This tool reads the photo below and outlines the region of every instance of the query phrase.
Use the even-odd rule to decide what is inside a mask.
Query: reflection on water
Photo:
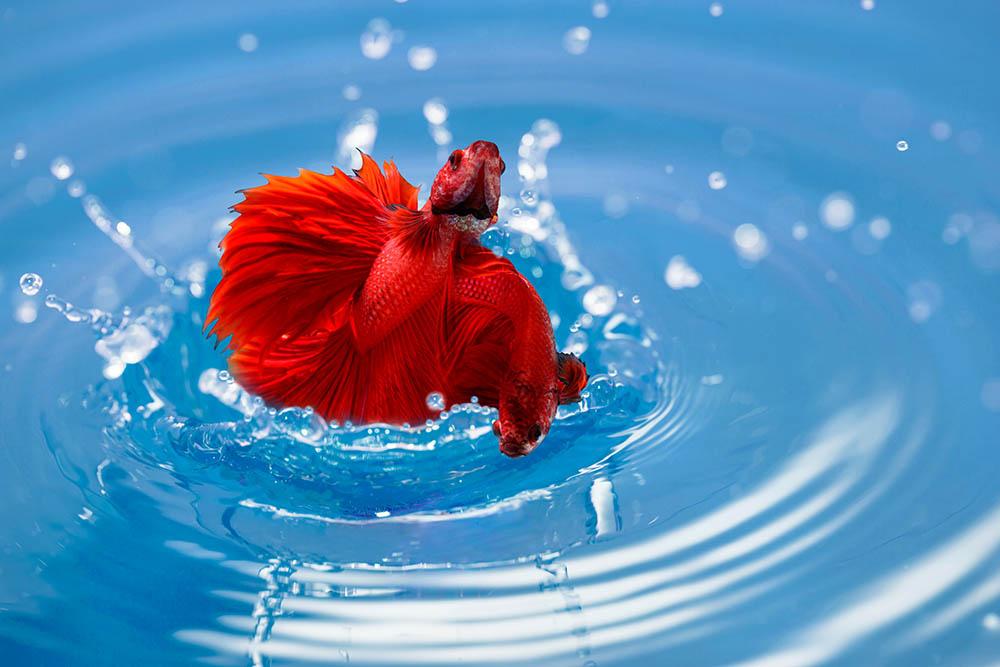
[[[630,665],[992,664],[1000,658],[1000,497],[996,488],[1000,377],[995,351],[1000,234],[995,180],[998,95],[990,69],[996,8],[925,3],[787,7],[705,2],[660,6],[599,2],[562,6],[469,7],[457,2],[275,6],[250,2],[241,12],[184,3],[156,8],[0,7],[5,104],[0,132],[11,157],[0,169],[0,216],[9,232],[0,251],[0,361],[5,543],[0,546],[0,643],[17,664],[357,664]],[[257,184],[256,174],[351,167],[361,150],[396,160],[407,177],[426,186],[451,149],[480,138],[496,140],[507,162],[499,224],[482,241],[529,276],[547,303],[560,348],[582,355],[593,375],[581,403],[563,407],[546,442],[529,457],[510,461],[496,450],[492,410],[473,403],[407,427],[327,423],[308,409],[274,410],[233,382],[224,358],[200,333],[235,190]]]

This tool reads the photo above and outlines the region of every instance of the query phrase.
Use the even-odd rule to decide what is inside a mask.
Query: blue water
[[[0,3],[0,567],[0,642],[5,664],[43,665],[412,665],[986,665],[1000,662],[1000,247],[999,8],[992,2],[620,2],[380,2],[361,3]],[[533,280],[551,310],[560,347],[581,353],[594,375],[582,404],[564,407],[546,442],[529,457],[511,461],[497,451],[489,410],[469,404],[434,422],[404,428],[326,424],[305,410],[272,411],[225,377],[225,359],[199,334],[235,190],[263,182],[258,174],[347,166],[360,145],[426,187],[450,150],[481,138],[497,142],[508,165],[500,226],[485,239]],[[45,281],[33,296],[18,285],[26,272]]]

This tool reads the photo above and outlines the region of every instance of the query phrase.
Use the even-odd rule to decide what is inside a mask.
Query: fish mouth
[[[461,201],[445,209],[434,207],[433,212],[437,214],[447,214],[461,216],[472,216],[479,220],[490,220],[497,214],[496,206],[490,204],[486,185],[487,176],[485,164],[479,166],[473,185],[467,196]]]

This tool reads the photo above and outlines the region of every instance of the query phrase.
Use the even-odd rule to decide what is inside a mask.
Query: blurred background
[[[780,3],[752,0],[461,2],[51,2],[0,2],[0,622],[0,644],[9,664],[411,665],[1000,665],[1000,216],[997,3],[869,0]],[[489,411],[470,404],[419,428],[329,426],[305,410],[270,411],[227,377],[224,356],[199,334],[236,191],[263,183],[260,174],[349,168],[359,146],[426,188],[450,151],[480,138],[495,141],[507,163],[500,223],[483,242],[514,259],[549,304],[559,346],[584,356],[594,377],[582,404],[564,409],[543,447],[516,462],[497,453]]]

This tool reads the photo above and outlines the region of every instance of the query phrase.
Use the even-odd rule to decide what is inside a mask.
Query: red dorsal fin
[[[418,209],[418,189],[406,181],[401,175],[392,160],[383,163],[385,174],[380,170],[376,162],[370,156],[359,150],[362,158],[361,168],[355,171],[356,176],[363,181],[374,195],[387,206],[399,205],[411,209]]]

